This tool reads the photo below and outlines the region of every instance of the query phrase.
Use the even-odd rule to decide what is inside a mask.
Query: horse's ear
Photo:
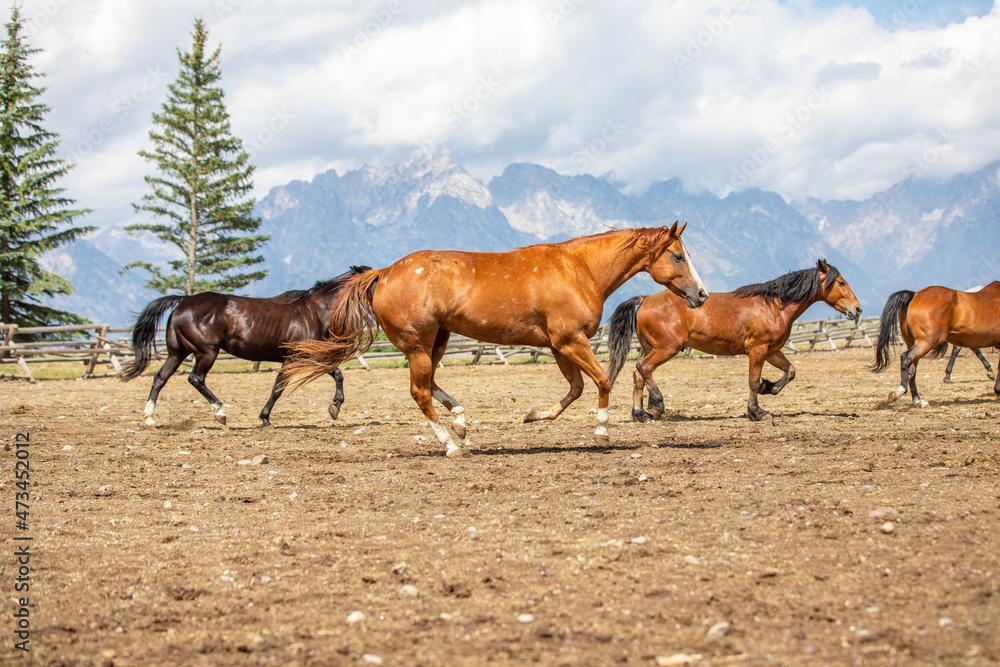
[[[677,229],[675,236],[679,238],[688,224],[686,221],[683,225],[681,225],[679,229]],[[675,225],[676,227],[676,222]]]
[[[816,265],[819,270],[824,273],[829,272],[830,267],[824,259],[818,259]]]
[[[669,235],[675,239],[678,235],[677,231],[678,223],[680,221],[675,221],[669,231]]]

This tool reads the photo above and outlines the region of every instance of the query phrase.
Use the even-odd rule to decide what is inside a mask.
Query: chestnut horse
[[[615,230],[559,243],[535,245],[499,253],[426,250],[414,253],[385,268],[352,277],[334,306],[329,324],[334,336],[328,341],[305,341],[291,346],[299,359],[281,371],[293,388],[331,371],[369,348],[378,326],[409,361],[412,395],[450,457],[464,454],[440,422],[432,400],[440,401],[456,418],[452,429],[461,440],[466,436],[465,408],[437,385],[434,374],[452,332],[494,344],[549,347],[563,375],[570,384],[569,393],[546,412],[532,408],[523,421],[552,420],[583,393],[582,372],[593,380],[599,391],[596,438],[599,443],[609,443],[607,432],[610,381],[594,354],[589,341],[599,327],[603,304],[610,294],[638,272],[647,271],[654,280],[681,295],[692,309],[702,305],[708,296],[680,238],[685,227]]]
[[[947,344],[971,348],[995,347],[1000,345],[1000,282],[992,282],[977,292],[964,292],[938,286],[925,287],[917,292],[902,290],[891,295],[887,301],[881,317],[879,333],[875,348],[875,358],[870,368],[879,373],[889,366],[890,348],[896,341],[896,323],[907,349],[900,357],[901,375],[899,387],[888,394],[888,401],[892,402],[905,395],[908,387],[915,405],[925,407],[929,404],[920,398],[915,380],[917,364],[920,359],[929,354],[934,358],[942,356],[947,350]],[[994,384],[994,392],[1000,397],[1000,378]]]
[[[704,307],[696,311],[687,309],[671,293],[663,291],[644,297],[636,297],[621,304],[612,317],[609,330],[609,355],[608,373],[613,383],[623,366],[631,347],[632,332],[636,331],[644,356],[637,362],[634,374],[633,421],[658,420],[664,413],[662,394],[651,376],[655,369],[675,356],[686,346],[711,354],[723,356],[749,355],[749,397],[747,415],[754,422],[769,414],[758,406],[758,394],[776,394],[795,377],[795,369],[780,349],[788,340],[793,322],[812,304],[822,300],[854,321],[860,316],[861,307],[851,288],[835,267],[820,259],[815,268],[792,272],[769,282],[745,286],[729,293],[713,293]],[[783,371],[782,378],[773,383],[760,377],[765,361]],[[643,409],[643,388],[649,391],[649,412]]]
[[[364,273],[370,267],[357,267],[331,280],[317,283],[308,290],[289,291],[271,298],[256,298],[204,292],[188,296],[170,295],[151,301],[139,316],[133,330],[132,343],[136,359],[122,370],[121,379],[127,381],[139,376],[152,361],[152,349],[158,322],[167,311],[174,309],[166,325],[166,343],[168,357],[155,376],[144,413],[146,429],[156,429],[153,415],[159,391],[188,356],[194,353],[195,363],[188,380],[210,403],[216,420],[225,425],[226,416],[222,403],[206,386],[205,378],[221,349],[245,360],[287,363],[285,343],[328,336],[330,310],[347,277]],[[259,416],[262,428],[270,427],[269,414],[284,389],[278,375],[270,396]],[[342,372],[338,369],[333,375],[336,382],[336,394],[328,409],[331,416],[336,419],[344,399]]]

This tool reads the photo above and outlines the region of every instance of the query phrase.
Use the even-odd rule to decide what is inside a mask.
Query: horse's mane
[[[293,290],[287,291],[273,298],[281,303],[289,304],[308,299],[318,292],[337,287],[349,276],[359,274],[371,270],[369,266],[351,266],[350,270],[334,278],[323,281],[319,281],[310,288],[303,290]]]
[[[789,303],[801,303],[813,297],[821,287],[819,267],[794,271],[767,282],[748,285],[736,289],[733,294],[738,297],[746,297],[759,296],[767,303],[773,303],[776,299]],[[829,265],[829,270],[824,287],[830,288],[840,275],[839,271],[833,265]]]

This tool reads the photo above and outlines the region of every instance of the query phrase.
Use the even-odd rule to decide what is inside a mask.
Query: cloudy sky
[[[149,145],[150,114],[160,107],[177,72],[176,48],[189,49],[192,18],[205,18],[213,45],[222,44],[223,85],[234,130],[254,156],[256,196],[293,179],[309,179],[321,171],[404,161],[415,153],[446,154],[484,181],[518,160],[539,163],[565,173],[612,174],[633,191],[665,178],[678,177],[692,190],[727,191],[755,186],[779,192],[786,198],[863,198],[909,176],[937,178],[975,170],[1000,158],[1000,7],[986,0],[719,0],[484,0],[480,1],[352,0],[173,0],[167,3],[126,0],[23,0],[30,44],[43,49],[33,62],[46,77],[49,128],[61,134],[63,156],[78,165],[63,183],[80,204],[97,210],[88,224],[125,224],[132,219],[130,205],[146,191],[142,178],[149,168],[135,153]]]

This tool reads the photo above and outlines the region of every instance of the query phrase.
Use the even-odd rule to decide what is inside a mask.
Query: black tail
[[[631,348],[632,335],[635,330],[636,322],[636,313],[644,298],[640,295],[622,303],[617,307],[610,321],[609,330],[609,357],[607,371],[612,387],[625,362]]]
[[[875,359],[869,367],[873,372],[880,372],[886,369],[890,362],[890,349],[898,340],[896,335],[898,318],[901,311],[906,308],[916,293],[908,290],[901,290],[891,295],[886,302],[881,318],[879,331],[875,348]]]
[[[134,353],[134,360],[123,368],[120,377],[123,381],[128,381],[142,374],[152,360],[152,345],[155,337],[158,324],[163,314],[175,307],[184,297],[179,295],[168,295],[155,300],[149,303],[139,316],[133,329],[132,340],[132,345]]]

